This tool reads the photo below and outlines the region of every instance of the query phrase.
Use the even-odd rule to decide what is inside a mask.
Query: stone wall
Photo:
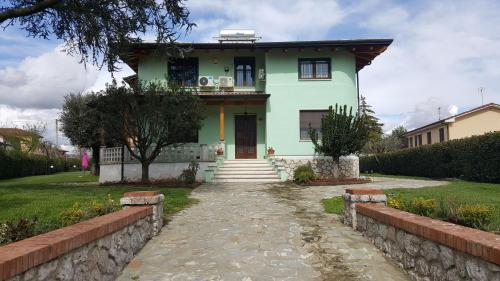
[[[356,205],[357,230],[363,233],[374,245],[385,253],[407,271],[413,280],[420,281],[430,280],[451,281],[482,280],[487,281],[500,280],[500,236],[490,233],[412,214],[375,204],[366,203]]]
[[[351,178],[359,178],[359,158],[356,156],[349,156],[341,157],[338,163],[329,157],[309,157],[275,156],[274,160],[283,168],[288,180],[293,179],[293,175],[295,170],[298,166],[310,163],[316,174],[321,178],[336,178],[340,177]]]
[[[359,203],[364,203],[368,202],[378,204],[386,205],[387,197],[381,189],[359,188],[353,188],[351,189],[346,189],[343,196],[344,210],[344,223],[356,229],[357,227],[356,205]]]
[[[88,243],[50,261],[34,267],[7,280],[10,281],[35,281],[56,280],[61,281],[65,280],[84,281],[99,281],[114,280],[128,263],[139,251],[152,236],[152,225],[150,216],[147,216],[126,227],[118,231]]]
[[[126,209],[82,222],[0,247],[0,281],[34,281],[63,280],[88,281],[115,280],[125,266],[161,228],[161,214],[159,209],[163,202],[163,196],[157,192],[137,192],[126,194],[125,202],[128,203]],[[131,196],[134,200],[128,200]]]

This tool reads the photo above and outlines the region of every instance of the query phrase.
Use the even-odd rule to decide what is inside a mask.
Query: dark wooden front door
[[[235,115],[235,141],[236,153],[235,157],[238,159],[255,159],[257,155],[256,154],[256,137],[257,139],[256,116],[254,115]]]

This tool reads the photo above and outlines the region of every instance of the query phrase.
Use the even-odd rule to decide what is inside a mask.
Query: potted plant
[[[268,147],[267,152],[267,153],[269,156],[273,156],[275,153],[275,151],[273,147]]]
[[[224,151],[223,148],[219,147],[221,148],[219,148],[216,150],[216,154],[219,156],[224,155]]]

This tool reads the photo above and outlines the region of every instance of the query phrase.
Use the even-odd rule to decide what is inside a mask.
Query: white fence
[[[175,145],[164,147],[153,163],[172,163],[196,161],[199,162],[210,162],[216,160],[216,156],[217,144],[205,144],[187,143],[189,144]],[[100,155],[100,164],[114,164],[121,163],[122,159],[122,147],[113,147],[111,148],[101,148]],[[127,148],[124,149],[123,163],[139,163],[136,159],[131,156]]]

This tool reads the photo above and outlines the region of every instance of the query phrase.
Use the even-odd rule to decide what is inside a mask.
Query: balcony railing
[[[211,162],[216,160],[216,156],[217,144],[207,144],[187,143],[189,144],[175,145],[164,147],[160,153],[155,159],[154,163],[165,163],[188,162],[192,161],[203,162]],[[119,164],[122,160],[122,147],[113,147],[109,148],[101,148],[100,155],[100,164]],[[125,163],[139,163],[139,161],[131,156],[130,152],[125,147],[123,161]]]

